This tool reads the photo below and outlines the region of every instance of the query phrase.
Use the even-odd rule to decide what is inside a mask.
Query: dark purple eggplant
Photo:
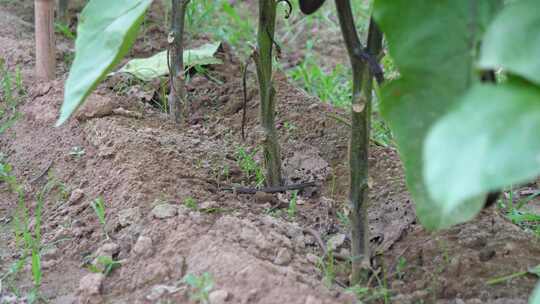
[[[324,4],[325,0],[300,0],[300,10],[305,14],[311,14],[318,10],[323,4]]]

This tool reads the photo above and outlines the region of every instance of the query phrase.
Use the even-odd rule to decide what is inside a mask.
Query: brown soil
[[[0,137],[0,151],[25,189],[27,206],[34,210],[37,192],[53,180],[58,185],[46,199],[42,219],[43,297],[51,303],[194,303],[189,297],[192,292],[181,280],[187,274],[210,273],[215,281],[212,303],[220,303],[218,297],[226,295],[228,303],[355,303],[354,297],[340,286],[348,280],[346,262],[337,266],[337,284],[327,286],[316,257],[323,255],[315,238],[305,228],[313,228],[325,241],[334,236],[346,236],[335,251],[348,254],[349,237],[346,226],[339,220],[346,211],[347,175],[347,127],[332,117],[347,114],[323,104],[289,84],[283,75],[276,76],[279,105],[277,116],[287,182],[317,181],[319,188],[299,193],[297,214],[291,219],[286,210],[290,195],[242,195],[223,190],[223,186],[234,183],[252,185],[253,180],[243,174],[234,158],[239,145],[253,152],[260,144],[260,130],[257,124],[258,104],[254,74],[249,73],[247,135],[245,142],[240,136],[242,91],[239,64],[226,44],[221,53],[224,63],[210,71],[222,84],[194,74],[187,86],[193,104],[191,124],[182,131],[169,122],[166,115],[153,106],[159,84],[131,85],[125,76],[114,76],[101,85],[70,122],[59,128],[53,128],[62,100],[64,72],[54,82],[40,83],[32,78],[34,52],[30,5],[1,4],[0,9],[0,55],[11,70],[21,67],[28,93],[18,108],[22,115],[15,125]],[[414,210],[405,187],[397,153],[394,149],[373,146],[370,161],[372,182],[369,215],[373,259],[382,280],[386,278],[392,303],[524,303],[536,280],[528,275],[496,286],[486,286],[487,279],[527,269],[540,263],[540,246],[535,237],[514,226],[493,210],[482,213],[476,221],[434,234],[428,233],[415,223]],[[11,228],[17,199],[4,184],[0,184],[0,274],[4,273],[22,255]],[[0,289],[0,302],[25,303],[25,294],[32,286],[29,266],[20,275]],[[122,265],[105,277],[87,271],[88,262],[99,255],[110,255]],[[148,32],[157,36],[155,46],[139,40],[133,54],[147,55],[163,47],[164,31],[158,28]],[[106,203],[107,239],[90,203],[100,196]],[[63,59],[69,51],[72,42],[60,40],[58,59]],[[183,202],[192,197],[198,204],[198,210],[189,209]],[[59,60],[59,71],[66,71],[64,60]],[[21,291],[20,296],[13,295],[11,286]],[[371,287],[379,286],[374,278]]]

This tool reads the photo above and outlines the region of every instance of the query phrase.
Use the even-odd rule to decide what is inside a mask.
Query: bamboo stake
[[[54,0],[35,0],[35,32],[36,54],[36,60],[35,73],[37,78],[42,80],[49,81],[55,79],[55,68],[56,64],[55,51],[54,22],[54,8],[55,10]]]

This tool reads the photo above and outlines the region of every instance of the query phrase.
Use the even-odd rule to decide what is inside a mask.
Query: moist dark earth
[[[48,303],[198,303],[192,297],[196,291],[181,280],[188,274],[201,275],[209,272],[214,282],[209,303],[359,303],[353,293],[345,287],[348,283],[348,262],[336,261],[333,281],[328,281],[328,262],[320,263],[323,252],[317,239],[331,243],[337,253],[347,256],[350,242],[346,224],[347,164],[347,125],[334,118],[348,113],[323,103],[289,83],[282,72],[276,72],[275,83],[278,94],[277,124],[281,141],[284,172],[288,183],[316,181],[317,187],[299,192],[296,212],[292,217],[286,211],[292,194],[238,194],[224,189],[231,184],[254,186],[254,180],[239,168],[237,158],[238,150],[256,151],[254,159],[260,162],[261,131],[258,125],[258,97],[254,72],[248,72],[246,140],[241,138],[241,124],[243,96],[240,63],[231,47],[225,41],[220,50],[223,65],[210,67],[211,78],[193,74],[186,87],[193,106],[189,125],[180,130],[155,104],[159,99],[159,83],[142,84],[122,75],[107,78],[68,124],[54,128],[62,101],[64,82],[67,76],[66,58],[73,49],[72,42],[60,37],[57,42],[58,78],[50,82],[40,82],[33,78],[34,52],[31,0],[18,3],[0,3],[0,54],[10,72],[20,67],[26,89],[17,108],[21,115],[14,125],[0,136],[0,153],[25,191],[25,202],[31,211],[30,228],[37,223],[32,220],[38,193],[46,185],[56,185],[45,199],[42,217],[42,296]],[[417,223],[413,204],[407,192],[397,151],[393,148],[372,145],[369,166],[372,183],[369,208],[370,240],[375,276],[363,285],[371,288],[358,298],[367,303],[526,303],[536,281],[536,277],[527,275],[496,285],[487,285],[488,280],[528,269],[540,263],[540,244],[535,236],[512,224],[494,208],[484,210],[475,221],[435,233],[427,232]],[[18,199],[5,184],[0,184],[0,278],[4,278],[0,288],[0,303],[28,303],[27,295],[33,284],[29,263],[15,276],[3,276],[22,255],[22,247],[14,237],[13,224]],[[145,57],[166,46],[166,33],[161,29],[147,30],[154,44],[138,40],[130,57]],[[88,266],[97,256],[110,256],[122,265],[106,275],[90,272]],[[106,226],[102,226],[90,203],[101,196],[106,205]],[[204,43],[204,38],[187,42],[189,48]],[[150,16],[159,14],[159,5],[154,5]],[[386,297],[376,296],[385,289]]]

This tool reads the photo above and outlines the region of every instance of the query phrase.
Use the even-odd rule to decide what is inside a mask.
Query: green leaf
[[[528,270],[529,273],[534,275],[538,277],[540,277],[540,264],[533,267]]]
[[[529,299],[529,304],[540,304],[540,283],[538,283],[535,288],[532,294]]]
[[[458,0],[431,1],[425,0],[376,0],[374,14],[388,41],[390,52],[403,78],[390,82],[381,89],[381,111],[394,133],[405,169],[407,183],[416,205],[417,216],[423,225],[429,229],[444,228],[468,219],[478,211],[481,199],[477,198],[464,208],[448,213],[438,209],[438,204],[428,194],[423,175],[423,146],[426,135],[431,126],[451,108],[453,103],[458,100],[476,80],[473,68],[476,45],[489,19],[500,5],[502,1],[484,0],[480,1]]]
[[[167,55],[167,51],[162,51],[148,58],[136,59],[131,60],[118,71],[121,73],[128,73],[144,81],[149,81],[155,78],[169,74]],[[207,43],[195,49],[185,50],[183,54],[184,67],[187,69],[197,65],[203,65],[220,64],[223,62],[219,59],[214,57],[221,43],[217,42],[215,43]]]
[[[40,255],[37,249],[33,249],[32,252],[32,259],[31,268],[33,276],[35,286],[38,287],[40,286],[42,277],[41,262],[41,260]]]
[[[540,84],[540,60],[537,58],[540,53],[540,24],[540,1],[536,0],[522,0],[507,6],[493,22],[486,33],[481,50],[481,56],[479,65],[484,68],[497,68],[501,67],[510,72],[521,76],[537,84]]]
[[[70,70],[69,76],[66,82],[64,97],[64,102],[61,109],[60,117],[56,125],[58,126],[65,122],[70,116],[84,101],[91,92],[107,74],[129,50],[135,39],[146,10],[153,0],[91,0],[85,7],[80,15],[75,48],[75,58]]]
[[[513,82],[501,85],[477,85],[466,95],[458,106],[435,125],[428,136],[425,145],[424,156],[425,160],[424,175],[430,194],[437,202],[437,207],[446,211],[461,208],[465,201],[504,186],[525,181],[536,177],[540,172],[540,138],[538,134],[540,127],[540,89],[526,83]]]

